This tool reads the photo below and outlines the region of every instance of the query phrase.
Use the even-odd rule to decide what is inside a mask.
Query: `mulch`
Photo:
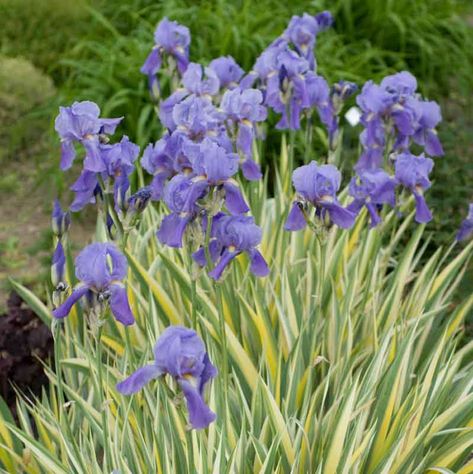
[[[49,383],[40,360],[44,361],[53,358],[53,338],[49,328],[26,306],[18,295],[12,292],[7,300],[7,312],[0,316],[0,395],[5,401],[14,415],[16,414],[16,395],[14,386],[26,393],[39,395],[43,386]]]

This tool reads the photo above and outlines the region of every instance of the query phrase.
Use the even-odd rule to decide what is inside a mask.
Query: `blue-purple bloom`
[[[151,183],[152,197],[153,200],[157,200],[161,199],[166,181],[175,174],[174,163],[173,157],[169,154],[168,139],[163,137],[154,144],[149,144],[145,149],[141,161],[142,166],[153,178]]]
[[[171,213],[164,218],[157,233],[157,236],[160,242],[169,246],[178,248],[182,247],[182,239],[187,226],[197,215],[199,208],[196,201],[205,193],[205,189],[197,188],[194,184],[191,177],[182,174],[178,174],[171,179],[166,185],[163,198]]]
[[[361,170],[358,175],[352,178],[349,187],[349,193],[355,200],[346,208],[358,214],[364,205],[370,214],[371,224],[371,228],[377,225],[382,221],[377,211],[383,204],[387,204],[393,207],[395,206],[395,195],[396,181],[387,173],[381,169],[375,170]]]
[[[240,80],[244,73],[243,69],[237,64],[233,57],[229,56],[223,56],[212,60],[209,64],[209,68],[214,71],[219,80],[221,90],[222,89],[231,89],[235,88]]]
[[[86,297],[89,302],[104,302],[109,300],[111,310],[115,318],[124,325],[134,324],[134,318],[130,308],[125,287],[122,281],[126,276],[127,270],[127,262],[125,257],[112,243],[94,243],[82,249],[75,261],[75,274],[80,283],[75,287],[72,293],[61,306],[53,310],[53,316],[58,319],[62,319],[68,315],[73,307],[82,297]]]
[[[395,163],[395,177],[399,183],[411,191],[414,195],[416,206],[416,213],[415,220],[420,223],[427,223],[432,219],[432,215],[426,203],[424,196],[424,191],[430,187],[431,183],[429,179],[429,175],[433,168],[434,162],[430,159],[422,155],[416,156],[409,153],[403,153],[397,156]]]
[[[462,223],[460,227],[456,236],[456,240],[459,241],[465,240],[469,238],[473,235],[473,203],[469,203],[469,211],[467,216]]]
[[[155,362],[140,368],[122,382],[117,385],[117,390],[124,395],[130,395],[136,393],[152,380],[167,374],[174,378],[182,391],[186,399],[190,423],[194,429],[203,429],[215,420],[216,416],[205,403],[204,396],[205,387],[210,380],[216,377],[218,371],[211,362],[201,339],[194,330],[179,326],[170,326],[160,336],[154,348]]]
[[[360,137],[364,150],[355,168],[360,169],[375,169],[381,167],[386,145],[389,139],[391,140],[389,152],[404,152],[408,151],[412,141],[424,147],[424,151],[433,156],[439,156],[444,153],[435,128],[441,120],[440,108],[435,102],[422,100],[416,92],[417,82],[414,76],[408,72],[404,71],[399,73],[385,77],[379,86],[370,81],[364,85],[361,93],[357,98],[357,102],[362,112],[361,123],[365,127]]]
[[[315,67],[314,49],[316,41],[316,37],[318,33],[327,30],[333,23],[333,18],[330,12],[325,11],[315,16],[305,13],[301,16],[293,16],[290,21],[288,26],[283,34],[283,38],[292,43],[299,54],[309,62],[311,70]]]
[[[337,168],[330,164],[318,165],[314,160],[307,165],[304,165],[294,170],[292,177],[293,184],[296,190],[298,197],[291,207],[285,226],[285,230],[296,231],[302,229],[306,226],[307,222],[302,208],[307,204],[312,204],[315,208],[316,216],[324,222],[327,214],[333,223],[343,228],[349,228],[353,225],[356,215],[355,213],[343,207],[338,200],[336,194],[340,187],[341,181],[341,175]]]
[[[142,73],[146,74],[150,77],[155,76],[161,67],[163,59],[166,55],[173,58],[176,62],[179,73],[184,73],[189,63],[189,55],[190,33],[188,28],[173,21],[164,18],[157,26],[154,35],[155,45],[150,53],[141,69]]]
[[[255,224],[253,217],[247,216],[230,216],[220,213],[214,217],[212,223],[209,249],[212,261],[216,262],[215,268],[209,272],[209,276],[216,280],[220,279],[224,270],[234,258],[243,252],[247,253],[250,259],[250,271],[256,276],[263,277],[268,275],[269,269],[267,264],[264,258],[256,247],[261,242],[262,234],[261,228]],[[206,266],[205,248],[202,248],[193,254],[194,260],[201,266]]]
[[[239,214],[246,213],[249,209],[241,193],[238,183],[232,177],[238,170],[238,155],[234,153],[229,153],[222,147],[206,138],[200,145],[197,154],[192,163],[193,172],[196,176],[192,179],[193,185],[193,195],[200,197],[205,194],[208,188],[212,186],[221,186],[225,193],[225,202],[228,210],[233,214]]]
[[[263,96],[260,90],[250,88],[242,90],[238,86],[232,90],[226,91],[222,98],[221,104],[221,108],[225,115],[227,121],[237,128],[236,144],[239,151],[243,154],[244,158],[241,166],[245,178],[252,180],[260,179],[262,175],[259,167],[252,159],[253,153],[252,148],[253,142],[256,136],[256,123],[264,121],[267,116],[267,111],[263,105]]]
[[[52,218],[51,224],[54,235],[60,239],[68,230],[70,226],[71,220],[69,211],[64,212],[61,207],[59,200],[55,199],[53,207]]]
[[[84,168],[89,171],[100,172],[105,170],[105,166],[101,158],[100,149],[101,137],[109,134],[113,134],[116,128],[123,118],[109,119],[100,118],[100,109],[95,103],[88,101],[75,102],[69,107],[60,107],[60,112],[55,121],[55,128],[61,138],[61,169],[65,170],[71,167],[73,161],[76,155],[74,144],[76,142],[80,143],[84,146],[86,153],[84,164]]]

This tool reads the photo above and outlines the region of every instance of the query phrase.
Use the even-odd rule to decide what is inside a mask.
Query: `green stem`
[[[100,326],[97,333],[96,346],[96,351],[99,385],[98,389],[99,403],[99,407],[101,414],[105,456],[104,463],[105,471],[112,467],[112,459],[110,449],[107,410],[104,401],[103,367],[101,338],[102,334],[102,326]]]

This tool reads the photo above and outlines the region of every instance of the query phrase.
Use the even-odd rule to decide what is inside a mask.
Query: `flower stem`
[[[104,445],[104,470],[107,471],[112,468],[112,461],[109,442],[108,417],[103,394],[104,394],[103,374],[102,359],[102,347],[101,343],[102,329],[102,325],[98,329],[96,341],[96,354],[97,360],[98,380],[99,384],[98,389],[99,403],[102,421],[102,426]]]

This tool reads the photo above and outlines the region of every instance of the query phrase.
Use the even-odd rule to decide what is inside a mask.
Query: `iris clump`
[[[211,362],[201,339],[195,331],[179,326],[170,326],[160,336],[154,348],[154,363],[140,368],[122,382],[117,385],[117,390],[124,395],[130,395],[139,391],[152,380],[165,375],[169,375],[174,378],[186,399],[190,423],[194,429],[204,429],[215,419],[215,415],[204,401],[204,391],[206,386],[217,374],[217,370]]]
[[[53,318],[63,320],[79,303],[93,324],[100,328],[95,343],[96,365],[87,368],[95,381],[92,394],[98,397],[101,418],[100,435],[92,434],[104,447],[104,472],[125,464],[136,450],[127,448],[122,459],[110,445],[110,406],[123,439],[153,440],[158,449],[185,437],[161,436],[157,443],[153,433],[163,427],[162,413],[151,393],[124,409],[105,383],[103,355],[119,354],[127,364],[140,367],[115,387],[124,396],[135,394],[156,378],[174,401],[184,395],[191,428],[206,429],[217,417],[206,402],[205,391],[217,374],[203,341],[218,341],[221,382],[216,388],[218,423],[208,434],[186,436],[187,450],[213,443],[207,453],[189,456],[184,471],[198,458],[202,465],[218,451],[218,469],[238,452],[252,457],[260,470],[269,430],[279,433],[265,467],[283,452],[277,471],[296,467],[311,473],[321,451],[325,457],[319,464],[337,473],[343,460],[351,459],[350,470],[391,468],[395,431],[380,434],[376,423],[387,407],[380,403],[394,379],[400,406],[398,425],[425,428],[402,417],[409,411],[409,387],[422,379],[424,364],[416,364],[430,348],[420,347],[415,357],[392,337],[416,338],[418,329],[426,332],[421,341],[431,341],[430,328],[442,333],[432,320],[446,306],[440,294],[451,283],[444,272],[434,282],[434,299],[416,283],[410,286],[414,244],[402,257],[402,271],[392,272],[392,262],[399,257],[390,246],[378,253],[387,226],[394,225],[405,209],[415,203],[415,221],[427,224],[433,217],[424,195],[430,187],[435,156],[444,154],[436,130],[442,118],[438,105],[418,95],[416,80],[407,70],[385,77],[379,85],[369,80],[355,99],[360,113],[360,155],[345,183],[336,160],[343,155],[343,111],[349,99],[358,93],[358,85],[341,79],[331,85],[317,70],[315,51],[318,36],[333,24],[332,14],[294,16],[285,30],[258,57],[251,71],[245,72],[231,56],[222,56],[204,64],[192,62],[190,29],[166,18],[157,25],[152,49],[140,70],[146,75],[162,134],[141,150],[126,135],[115,141],[112,136],[123,118],[101,118],[99,106],[86,100],[61,108],[55,123],[62,149],[61,169],[69,169],[79,153],[82,159],[80,175],[70,189],[76,194],[69,210],[78,211],[90,203],[98,207],[97,242],[85,247],[74,260],[77,283],[67,297],[66,253],[70,214],[55,203],[52,218],[55,247],[50,271],[53,284]],[[277,126],[294,139],[299,128],[306,127],[305,150],[311,152],[310,134],[319,120],[327,153],[312,161],[282,139],[281,168],[290,160],[295,197],[286,196],[286,176],[277,175],[270,192],[261,177],[273,177],[273,168],[261,169],[259,148],[276,114]],[[193,329],[173,324],[162,331],[154,347],[154,363],[137,365],[136,351],[163,324],[183,323],[187,317]],[[246,450],[243,430],[250,416],[261,400],[270,415],[252,433],[254,446]],[[292,239],[284,232],[306,229],[330,236],[330,245],[321,246],[321,239]],[[125,327],[135,323],[128,296],[139,313],[134,329],[113,327],[114,332],[102,338],[108,312]],[[473,232],[473,204],[456,238],[465,241]],[[152,471],[182,471],[179,454]],[[362,213],[369,216],[369,227],[348,233]],[[417,278],[434,278],[438,263],[434,259]],[[57,376],[60,381],[61,364],[78,364],[75,352],[68,360],[57,357]],[[307,255],[303,271],[289,259],[293,255]],[[376,454],[357,464],[354,449]],[[319,407],[317,394],[333,392]],[[381,446],[386,448],[388,462],[381,466]],[[322,421],[313,432],[314,409]],[[354,354],[364,355],[351,365],[344,365]],[[337,389],[350,381],[351,395]],[[325,424],[339,435],[325,437]],[[419,397],[432,392],[414,386]],[[235,400],[242,401],[241,412],[235,413]],[[450,322],[443,334],[452,334],[455,329]],[[116,366],[107,371],[107,377],[116,377]],[[360,438],[343,444],[340,437]],[[411,314],[420,315],[416,324],[411,324]],[[234,262],[244,254],[243,268]],[[349,448],[337,460],[342,444]],[[319,370],[319,360],[332,368]],[[442,423],[432,417],[426,426]],[[445,338],[435,361],[440,362]],[[376,375],[370,367],[377,356]],[[298,460],[294,447],[305,453]],[[399,463],[397,472],[410,471]],[[80,384],[77,397],[86,392]],[[430,404],[422,401],[426,413]]]

